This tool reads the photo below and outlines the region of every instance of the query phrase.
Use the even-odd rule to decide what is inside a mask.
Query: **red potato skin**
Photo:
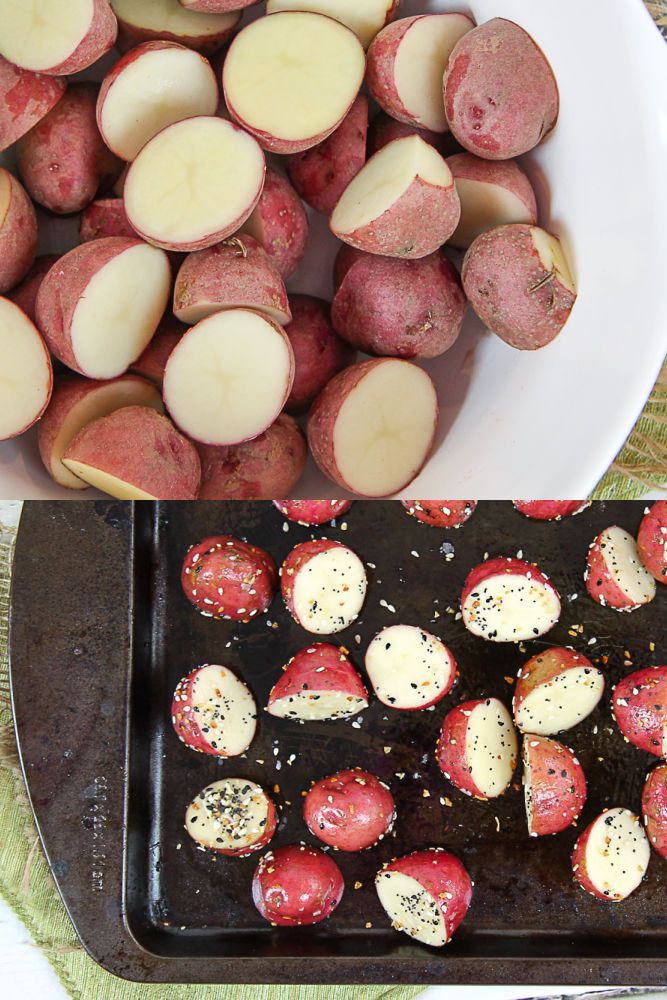
[[[270,427],[256,438],[238,445],[230,446],[217,446],[195,443],[199,453],[202,466],[202,481],[198,499],[270,499],[277,492],[291,492],[299,481],[307,460],[307,447],[304,435],[296,421],[286,413],[282,413]]]
[[[626,739],[639,748],[659,757],[663,757],[663,730],[667,717],[667,666],[651,666],[635,672],[626,677],[615,686],[612,693],[612,712],[621,731]]]
[[[166,312],[150,342],[142,353],[130,367],[129,371],[149,379],[161,389],[163,381],[164,371],[169,356],[188,328],[185,324],[179,322],[170,312]]]
[[[136,237],[136,233],[126,216],[122,198],[112,198],[93,201],[83,211],[80,221],[79,230],[79,242],[83,243],[95,239],[104,238],[110,236],[119,236]]]
[[[642,812],[648,839],[652,846],[658,853],[667,858],[667,764],[661,764],[647,775],[642,796]]]
[[[314,783],[305,796],[303,810],[305,822],[311,832],[325,843],[337,849],[349,852],[364,850],[374,845],[391,829],[395,816],[395,809],[393,797],[387,786],[376,777],[360,768],[344,770]]]
[[[0,174],[4,174],[9,184],[9,200],[5,216],[0,221],[0,294],[4,294],[25,278],[35,261],[38,239],[37,219],[34,206],[20,182],[8,171],[0,167]]]
[[[284,280],[294,272],[304,256],[309,233],[308,221],[304,207],[298,194],[286,177],[275,170],[267,168],[264,186],[258,202],[250,217],[244,224],[244,232],[250,233],[264,248],[273,264]]]
[[[475,312],[485,325],[509,345],[520,350],[536,350],[549,344],[560,332],[569,317],[576,295],[557,280],[545,282],[545,271],[532,240],[529,224],[511,223],[492,228],[478,236],[469,247],[464,257],[461,274],[464,290]]]
[[[444,917],[448,942],[465,916],[471,903],[473,884],[464,866],[457,858],[440,848],[433,848],[422,851],[418,851],[404,857],[395,859],[385,866],[381,871],[398,871],[417,880],[432,896],[438,904]]]
[[[462,703],[449,711],[443,722],[436,748],[436,756],[440,769],[448,780],[457,788],[465,794],[487,802],[489,797],[483,794],[473,780],[470,772],[466,750],[466,736],[471,712],[480,705],[485,703],[486,699],[474,699]]]
[[[347,244],[341,243],[334,261],[334,273],[333,278],[334,288],[334,292],[338,291],[348,271],[357,260],[362,259],[366,256],[365,252]]]
[[[571,668],[580,668],[589,669],[596,674],[600,673],[587,657],[571,648],[563,647],[553,647],[533,656],[520,670],[518,674],[513,697],[513,712],[516,714],[526,697],[538,687],[549,684],[555,679]]]
[[[541,520],[559,520],[566,516],[577,514],[591,503],[590,501],[576,500],[516,500],[512,503],[518,511],[528,517]]]
[[[281,586],[282,595],[287,608],[295,621],[299,622],[295,609],[293,598],[293,583],[298,573],[312,558],[331,549],[347,547],[336,541],[323,538],[301,543],[292,549],[284,561],[280,570]]]
[[[555,589],[546,575],[539,570],[535,564],[520,559],[502,558],[490,559],[472,569],[465,582],[460,604],[464,605],[469,595],[489,578],[501,574],[519,574],[525,576],[529,573],[533,580],[555,591]]]
[[[628,596],[618,585],[608,567],[604,557],[605,545],[603,532],[594,541],[589,548],[585,573],[584,577],[586,588],[590,596],[599,604],[616,610],[630,612],[640,606],[630,602]]]
[[[466,522],[474,512],[477,506],[478,501],[444,500],[404,500],[400,501],[406,512],[421,522],[430,525],[446,528],[458,528]]]
[[[332,301],[331,316],[334,328],[352,347],[370,354],[408,359],[426,359],[439,356],[449,349],[457,339],[462,327],[466,306],[466,300],[455,268],[439,250],[419,259],[401,259],[365,254],[350,264]]]
[[[398,121],[381,109],[371,121],[368,128],[367,143],[367,157],[372,156],[382,148],[395,139],[417,134],[443,156],[447,156],[456,152],[460,151],[461,147],[449,132],[443,133],[437,133],[416,125]]]
[[[42,73],[36,73],[17,66],[0,55],[0,152],[5,150],[24,135],[52,109],[62,96],[66,87],[66,79]]]
[[[289,296],[289,305],[292,317],[285,330],[292,347],[295,359],[295,376],[292,388],[284,409],[291,414],[299,414],[307,411],[312,402],[334,375],[352,363],[355,357],[355,350],[339,337],[331,323],[329,303],[313,296],[295,294]]]
[[[362,699],[367,702],[368,696],[360,677],[345,653],[340,647],[327,643],[316,642],[302,649],[290,659],[283,669],[283,673],[270,692],[267,707],[270,714],[271,706],[277,701],[309,690],[319,693],[328,691],[347,692],[351,699]]]
[[[322,142],[302,152],[288,156],[286,163],[290,179],[298,193],[310,206],[325,214],[330,214],[347,185],[366,162],[366,141],[368,125],[368,98],[360,94],[356,98],[345,118],[330,136]]]
[[[290,926],[313,924],[325,919],[332,913],[340,901],[344,890],[344,881],[341,871],[332,859],[317,848],[300,845],[287,845],[270,852],[260,860],[252,880],[252,895],[253,901],[260,914],[273,925]]]
[[[273,500],[273,505],[288,519],[304,526],[320,525],[329,522],[334,518],[347,512],[354,501],[349,500]]]
[[[17,144],[17,163],[19,174],[30,196],[43,207],[57,214],[70,214],[81,210],[93,201],[97,193],[111,187],[122,171],[122,162],[105,145],[98,131],[95,116],[97,85],[89,82],[69,83],[64,94],[52,110],[39,121]]]
[[[540,142],[554,126],[558,116],[559,100],[557,85],[548,62],[532,38],[514,22],[501,18],[494,18],[472,29],[457,42],[446,65],[443,84],[446,115],[451,131],[464,148],[486,159],[510,159],[528,151]]]
[[[181,44],[202,54],[208,56],[218,51],[234,35],[242,13],[238,9],[238,18],[230,23],[225,29],[217,32],[200,35],[177,35],[165,30],[161,31],[135,25],[118,17],[118,35],[115,45],[118,51],[123,55],[140,44],[152,41],[164,41]]]
[[[637,538],[637,543],[640,557],[643,564],[658,582],[667,584],[667,501],[656,501],[644,516],[641,522]]]
[[[575,822],[580,815],[586,800],[586,781],[582,767],[572,750],[555,740],[546,737],[529,734],[524,737],[524,761],[530,762],[531,772],[532,820],[528,833],[533,837],[559,833]]]
[[[183,564],[181,576],[182,587],[187,598],[204,616],[245,622],[267,610],[276,592],[278,581],[278,570],[275,562],[269,553],[259,547],[225,535],[210,536],[190,547]]]
[[[36,300],[39,289],[45,276],[59,258],[57,254],[49,254],[36,257],[32,266],[22,281],[10,290],[6,296],[23,310],[33,323],[37,326],[36,313]]]

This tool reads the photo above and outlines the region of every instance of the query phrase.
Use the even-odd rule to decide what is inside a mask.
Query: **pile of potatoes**
[[[400,17],[401,0],[268,0],[265,12],[243,13],[255,3],[238,0],[71,0],[66,11],[56,2],[0,0],[0,146],[16,169],[0,168],[0,327],[6,389],[0,399],[0,441],[22,433],[36,423],[43,464],[56,482],[75,491],[93,486],[122,499],[266,498],[289,495],[298,483],[309,452],[336,486],[370,498],[394,494],[414,479],[431,453],[439,414],[438,390],[420,362],[441,355],[457,341],[468,302],[488,328],[516,349],[534,350],[554,340],[569,316],[577,293],[559,239],[538,227],[535,193],[517,159],[552,131],[558,115],[558,88],[546,57],[522,27],[499,17],[477,26],[467,14],[453,12]],[[324,216],[341,245],[334,265],[332,302],[292,290],[294,273],[313,248],[305,204]],[[79,213],[79,243],[61,255],[37,255],[40,220]],[[102,84],[68,76],[91,69]]]

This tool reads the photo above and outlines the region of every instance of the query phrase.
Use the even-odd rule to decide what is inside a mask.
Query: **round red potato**
[[[355,621],[361,610],[366,595],[367,579],[364,564],[353,551],[341,543],[326,538],[298,544],[288,555],[281,568],[281,585],[283,598],[291,615],[307,631],[318,634],[329,634],[341,631]]]
[[[232,757],[242,753],[251,745],[256,729],[257,709],[254,697],[245,683],[226,667],[216,664],[206,664],[195,669],[179,681],[172,698],[172,723],[179,738],[189,748],[199,752],[220,757]]]
[[[247,621],[268,609],[277,588],[278,578],[277,566],[270,554],[259,547],[225,535],[210,536],[189,549],[183,565],[181,579],[184,592],[193,605],[205,616],[240,621]]]
[[[649,571],[642,564],[635,539],[624,529],[618,526],[612,526],[602,531],[589,548],[584,579],[588,593],[600,605],[624,612],[630,612],[650,602],[655,597],[656,589],[655,581]]]
[[[667,757],[667,666],[652,666],[634,672],[622,680],[614,687],[612,697],[612,709],[615,719],[625,738],[639,748],[659,757]]]
[[[395,859],[386,865],[376,876],[376,888],[380,902],[390,918],[394,928],[425,944],[438,947],[447,944],[468,910],[471,901],[473,884],[466,870],[459,860],[441,848],[432,848]]]
[[[518,741],[511,717],[505,705],[496,698],[470,700],[462,703],[450,711],[443,722],[436,752],[438,763],[445,777],[463,793],[479,799],[488,799],[502,794],[510,784],[518,756]]]
[[[268,714],[297,721],[326,720],[352,717],[368,707],[367,694],[360,677],[342,648],[327,643],[315,643],[295,654],[285,666],[283,674],[270,692],[267,707]]]
[[[667,764],[660,764],[647,775],[642,796],[642,811],[646,830],[649,841],[656,851],[664,857],[667,857]]]
[[[203,847],[225,855],[245,857],[266,846],[271,839],[276,827],[276,810],[270,798],[259,785],[244,778],[227,777],[213,782],[203,789],[187,807],[185,819],[185,828],[192,838]]]
[[[458,528],[467,521],[477,507],[478,501],[444,500],[406,500],[401,502],[407,513],[423,523],[446,528]]]
[[[495,227],[484,232],[473,241],[465,254],[461,274],[464,291],[474,311],[487,327],[512,347],[521,350],[535,350],[547,345],[558,335],[568,319],[576,298],[575,284],[561,243],[555,236],[536,226],[513,223]]]
[[[549,631],[559,619],[561,608],[559,595],[547,577],[535,564],[512,558],[489,559],[472,570],[465,583],[461,601],[461,607],[464,625],[474,635],[496,642],[522,641],[538,637]]]
[[[513,698],[513,709],[515,725],[522,731],[540,735],[551,735],[575,726],[593,711],[602,697],[605,683],[604,674],[583,655],[570,648],[554,647],[534,656],[519,670]]]
[[[394,801],[388,786],[373,775],[359,768],[344,770],[314,783],[304,798],[304,819],[311,832],[325,843],[337,849],[351,852],[363,850],[374,845],[390,831],[395,818]]]
[[[667,583],[667,501],[657,501],[645,513],[640,526],[637,538],[637,543],[639,555],[643,564],[656,580],[663,583]]]
[[[280,847],[264,856],[259,863],[252,879],[252,896],[254,904],[262,916],[275,925],[288,926],[314,924],[327,918],[338,905],[344,890],[344,881],[341,871],[333,860],[319,849],[300,844]]]
[[[34,72],[21,68],[0,55],[0,151],[4,151],[27,132],[50,111],[64,93],[66,85],[64,78]]]
[[[558,115],[559,101],[558,91],[552,70],[544,55],[530,36],[514,22],[501,18],[494,18],[468,31],[455,45],[445,68],[443,85],[446,117],[451,131],[464,148],[486,159],[508,159],[526,152],[539,143],[555,124]]]
[[[645,874],[650,858],[650,846],[639,818],[626,808],[617,807],[604,811],[589,825],[576,842],[572,857],[572,867],[575,877],[585,890],[597,898],[612,901],[621,901],[631,894],[640,884]]]
[[[354,501],[346,500],[273,500],[274,506],[288,519],[304,526],[319,525],[329,522],[334,518],[347,512]]]
[[[285,406],[287,412],[293,414],[305,412],[319,393],[334,375],[353,362],[355,355],[354,349],[339,337],[331,323],[331,309],[329,303],[317,297],[299,294],[290,294],[288,298],[292,318],[285,328],[294,354],[295,362],[294,382]]]
[[[559,833],[577,820],[584,806],[586,799],[586,782],[583,770],[573,751],[553,739],[528,733],[524,738],[522,751],[524,770],[523,780],[526,815],[529,835],[533,837]]]
[[[377,697],[383,703],[395,709],[417,710],[429,707],[441,699],[452,687],[456,678],[456,665],[453,655],[440,639],[420,627],[401,624],[385,628],[372,639],[366,651],[365,662],[366,670]]]
[[[573,500],[516,500],[512,503],[518,511],[530,518],[541,520],[559,520],[566,516],[577,514],[590,505],[591,501]]]

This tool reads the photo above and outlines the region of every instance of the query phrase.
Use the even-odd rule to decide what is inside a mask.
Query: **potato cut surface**
[[[316,13],[288,11],[252,22],[236,37],[230,48],[223,70],[223,85],[231,112],[250,128],[279,139],[295,141],[324,138],[341,120],[357,94],[363,78],[365,65],[363,48],[354,34],[338,22]]]
[[[493,226],[509,223],[522,223],[529,224],[533,222],[533,218],[523,202],[511,191],[496,184],[464,178],[454,178],[461,203],[461,218],[457,228],[448,243],[457,247],[467,248],[478,235]]]
[[[396,625],[384,629],[374,637],[368,648],[365,661],[366,669],[376,694],[382,702],[398,709],[418,709],[430,705],[451,687],[455,676],[455,665],[453,657],[440,639],[421,628],[409,625]]]
[[[593,824],[585,848],[585,867],[588,877],[598,891],[611,899],[621,899],[626,897],[640,885],[650,859],[650,845],[638,817],[626,808],[613,808],[602,814]]]
[[[153,500],[161,498],[136,486],[131,482],[103,470],[86,462],[72,458],[65,458],[64,463],[74,476],[114,498],[130,500]]]
[[[401,872],[388,871],[379,873],[376,880],[376,888],[380,902],[392,921],[393,927],[408,934],[422,943],[434,946],[441,946],[447,943],[447,932],[444,917],[431,893],[420,884],[416,879]]]
[[[187,10],[176,0],[115,0],[111,0],[111,5],[118,18],[134,26],[177,35],[198,37],[217,34],[233,26],[240,19],[237,11],[221,14],[201,13]]]
[[[230,777],[213,782],[201,791],[187,808],[185,822],[188,833],[201,845],[214,850],[238,853],[253,849],[253,846],[263,846],[271,805],[267,795],[259,785],[247,779]]]
[[[643,604],[652,599],[656,591],[655,580],[642,564],[635,539],[625,529],[614,526],[605,530],[600,537],[601,554],[605,565],[612,579],[627,597],[629,605],[635,606]]]
[[[11,176],[8,171],[4,169],[0,169],[0,226],[2,226],[8,211],[11,199]]]
[[[0,52],[10,61],[34,71],[46,70],[57,66],[69,57],[86,35],[93,18],[93,0],[67,0],[65,13],[64,5],[43,0],[0,0]]]
[[[288,10],[303,10],[317,12],[327,15],[346,25],[355,32],[364,46],[368,46],[374,36],[384,24],[388,13],[393,8],[393,0],[267,0],[267,14]]]
[[[276,717],[308,721],[318,721],[347,718],[356,715],[368,706],[368,702],[361,698],[344,691],[325,690],[320,692],[313,687],[302,692],[297,692],[274,700],[268,708],[268,713]]]
[[[0,297],[0,356],[2,360],[0,371],[0,441],[22,432],[34,423],[46,406],[50,395],[52,383],[52,372],[49,354],[36,327],[14,303]]]
[[[174,695],[176,720],[174,724],[179,735],[178,714],[187,715],[190,724],[194,723],[214,752],[220,756],[229,757],[243,753],[250,745],[254,737],[256,728],[257,707],[253,696],[246,684],[229,669],[217,664],[208,664],[197,670],[186,695],[179,695],[180,684]],[[191,740],[183,739],[188,745]]]
[[[122,374],[147,346],[165,309],[169,296],[171,275],[167,256],[161,251],[148,245],[136,245],[118,254],[98,271],[89,282],[74,311],[71,323],[71,339],[73,352],[81,369],[91,378],[104,379]]]
[[[490,797],[501,794],[508,787],[516,764],[518,749],[517,737],[508,711],[498,699],[491,698],[472,709],[466,735],[467,758],[471,776],[481,794]]]
[[[345,546],[337,545],[315,555],[295,572],[293,580],[293,603],[297,619],[308,631],[318,634],[330,634],[341,630],[355,620],[361,610],[365,598],[367,583],[365,568],[358,556]]]
[[[592,666],[566,668],[546,683],[537,685],[523,700],[515,713],[515,724],[523,731],[540,735],[549,735],[572,728],[589,715],[601,699],[604,687],[604,676],[598,669]]]
[[[231,309],[209,317],[190,329],[175,348],[166,366],[164,381],[164,399],[174,421],[192,438],[211,444],[233,444],[253,438],[264,431],[278,415],[291,388],[292,372],[292,354],[286,337],[270,320],[251,310]]]

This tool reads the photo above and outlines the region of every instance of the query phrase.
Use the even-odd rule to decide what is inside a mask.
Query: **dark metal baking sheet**
[[[635,501],[602,502],[558,524],[525,520],[508,501],[482,501],[467,526],[448,532],[419,524],[395,501],[358,501],[337,525],[311,529],[286,523],[270,503],[26,502],[18,538],[12,595],[10,652],[14,711],[24,771],[41,837],[58,887],[84,945],[98,962],[121,977],[149,981],[233,982],[663,984],[667,968],[667,862],[654,853],[645,882],[626,902],[603,904],[586,895],[571,879],[569,857],[577,830],[549,838],[527,838],[520,783],[488,804],[468,799],[445,782],[432,753],[446,709],[467,697],[495,694],[510,704],[513,679],[522,660],[547,645],[570,644],[595,659],[605,657],[609,685],[632,669],[663,661],[667,647],[667,596],[662,586],[653,604],[628,616],[598,607],[585,594],[582,577],[588,545],[598,531],[614,522],[636,532],[645,504]],[[441,635],[457,657],[459,683],[433,711],[392,712],[373,699],[358,728],[345,721],[299,725],[260,713],[257,737],[245,757],[221,761],[188,751],[171,730],[169,700],[179,678],[201,662],[226,662],[247,680],[261,707],[284,662],[311,638],[287,614],[278,595],[267,615],[244,625],[206,619],[190,606],[180,589],[180,565],[189,544],[223,531],[265,546],[279,563],[296,542],[323,535],[345,541],[369,564],[370,590],[360,621],[336,637],[362,671],[365,645],[380,627],[401,621],[422,625]],[[335,854],[347,882],[343,901],[330,919],[311,928],[275,929],[260,918],[250,900],[250,882],[257,858],[230,859],[199,851],[183,829],[184,808],[196,792],[215,777],[239,774],[261,782],[273,794],[281,813],[274,844],[314,840],[301,820],[302,793],[313,779],[354,764],[364,766],[389,782],[397,799],[396,834],[361,854]],[[373,876],[385,859],[437,843],[460,855],[476,883],[471,909],[450,945],[440,950],[422,946],[390,928],[373,890]],[[548,636],[520,648],[491,644],[470,636],[456,617],[458,595],[469,568],[486,557],[520,552],[550,574],[563,599],[563,618]],[[644,775],[655,759],[624,743],[611,721],[607,696],[592,716],[562,738],[578,752],[588,779],[589,796],[579,829],[605,806],[626,805],[638,811]]]

